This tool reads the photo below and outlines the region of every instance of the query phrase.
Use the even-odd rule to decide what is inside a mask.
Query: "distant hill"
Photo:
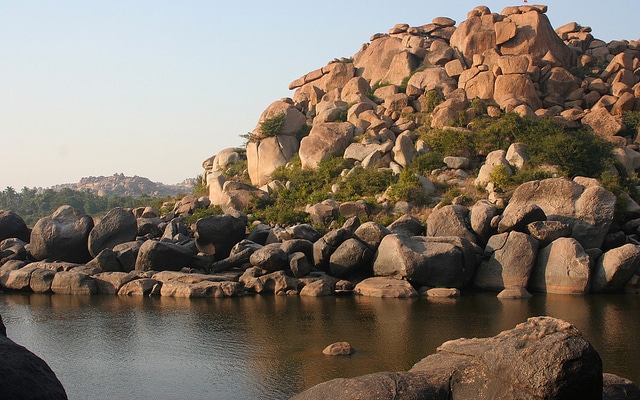
[[[65,188],[81,191],[87,191],[100,196],[106,196],[139,197],[145,195],[156,197],[175,196],[179,194],[191,193],[193,187],[197,179],[193,178],[187,179],[178,184],[168,185],[152,181],[147,178],[138,176],[128,177],[121,173],[117,173],[111,176],[83,177],[78,183],[69,183],[52,186],[51,189],[58,191]]]

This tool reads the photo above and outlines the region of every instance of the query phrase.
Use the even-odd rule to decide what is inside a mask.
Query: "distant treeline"
[[[159,209],[164,201],[171,200],[167,198],[157,198],[146,195],[139,197],[113,197],[99,196],[88,191],[78,191],[66,188],[59,191],[49,189],[41,190],[31,189],[24,187],[19,193],[11,186],[0,192],[0,210],[13,211],[22,217],[31,228],[40,218],[51,214],[59,207],[63,205],[69,205],[85,213],[93,216],[103,214],[116,207],[134,208],[144,206],[152,206]]]

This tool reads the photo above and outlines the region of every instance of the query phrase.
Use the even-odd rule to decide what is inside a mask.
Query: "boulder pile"
[[[571,22],[554,30],[546,16],[547,6],[524,5],[506,8],[499,13],[492,13],[485,5],[474,8],[458,26],[451,18],[439,17],[422,26],[396,25],[385,34],[375,34],[353,57],[338,59],[291,82],[288,89],[295,90],[292,97],[275,101],[263,112],[246,148],[224,150],[204,162],[204,181],[209,185],[212,202],[226,209],[246,205],[247,193],[266,197],[283,184],[272,181],[271,174],[298,154],[304,168],[315,168],[321,160],[338,153],[364,167],[391,168],[396,174],[405,169],[415,157],[428,151],[427,145],[415,134],[416,121],[408,116],[430,110],[427,123],[432,127],[451,129],[451,125],[464,126],[479,112],[473,104],[477,99],[488,105],[486,112],[494,118],[511,111],[530,118],[551,117],[567,128],[588,127],[601,137],[615,144],[618,159],[631,173],[640,166],[640,154],[636,140],[637,133],[626,130],[621,115],[628,111],[640,111],[640,42],[616,40],[608,43],[593,37],[590,27]],[[251,185],[239,186],[229,184],[224,172],[237,161],[246,159]],[[486,166],[477,182],[485,186],[493,165],[506,163],[506,153],[487,156]],[[280,115],[283,119],[280,130],[265,132],[261,123]],[[431,110],[434,95],[445,100]],[[449,176],[453,184],[466,176]],[[464,167],[449,167],[454,171]]]
[[[31,230],[29,243],[15,237],[0,241],[0,287],[5,290],[78,294],[130,294],[190,297],[223,297],[254,293],[273,293],[285,295],[318,296],[353,293],[381,297],[413,297],[418,295],[451,296],[470,288],[500,292],[501,297],[529,297],[529,291],[564,294],[582,294],[626,291],[636,293],[640,279],[640,218],[630,219],[623,224],[614,220],[616,197],[593,179],[577,177],[573,180],[554,178],[524,183],[517,188],[502,212],[487,200],[481,200],[471,207],[458,204],[435,207],[425,221],[405,214],[387,226],[371,221],[362,223],[357,215],[347,218],[344,224],[323,234],[308,224],[298,224],[284,228],[260,223],[249,228],[247,216],[239,212],[204,217],[187,227],[185,217],[209,201],[188,196],[177,203],[172,212],[164,216],[153,210],[115,208],[98,220],[68,206],[62,206],[51,215],[40,219]],[[16,214],[1,212],[0,226],[11,226],[3,235],[29,230]],[[351,208],[337,207],[336,215]]]

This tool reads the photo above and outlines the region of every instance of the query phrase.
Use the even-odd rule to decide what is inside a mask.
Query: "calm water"
[[[355,297],[308,298],[265,296],[218,299],[135,298],[131,297],[0,294],[0,310],[10,338],[29,349],[47,361],[65,387],[70,399],[105,398],[149,399],[244,399],[248,398],[271,399],[287,398],[319,382],[338,377],[350,377],[374,372],[406,370],[445,341],[461,337],[487,337],[514,326],[532,316],[548,314],[574,323],[592,343],[603,359],[605,370],[640,382],[640,340],[640,297],[620,295],[598,296],[564,296],[540,295],[524,300],[499,300],[492,294],[475,294],[457,299],[382,299]],[[353,356],[334,358],[321,355],[324,346],[337,341],[348,341],[358,350]]]

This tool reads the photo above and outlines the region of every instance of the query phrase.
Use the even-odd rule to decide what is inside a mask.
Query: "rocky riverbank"
[[[239,212],[207,216],[187,227],[184,217],[209,204],[207,198],[184,197],[166,216],[150,208],[130,210],[115,208],[100,219],[94,219],[69,206],[60,207],[55,213],[38,221],[30,231],[18,215],[7,211],[0,214],[0,284],[3,289],[41,293],[147,295],[190,297],[223,297],[259,293],[274,293],[280,295],[320,296],[353,294],[384,297],[455,296],[467,289],[493,290],[501,297],[529,297],[529,291],[564,294],[579,294],[638,291],[640,259],[639,218],[614,222],[615,196],[595,180],[577,177],[573,180],[557,178],[528,182],[517,188],[507,206],[502,210],[482,199],[472,206],[448,205],[434,208],[425,222],[411,215],[403,215],[387,227],[372,221],[361,223],[357,216],[352,216],[340,227],[322,234],[309,224],[298,224],[285,228],[259,223],[248,227],[247,216]]]

